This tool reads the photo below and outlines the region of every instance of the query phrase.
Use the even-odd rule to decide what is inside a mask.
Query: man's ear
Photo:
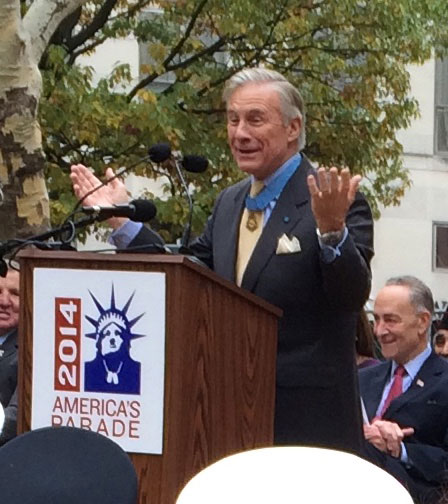
[[[293,119],[292,119],[289,124],[287,130],[288,128],[288,142],[292,142],[297,141],[301,132],[302,127],[302,123],[301,118],[297,117]]]
[[[419,332],[420,334],[424,334],[426,335],[432,320],[431,314],[427,311],[425,311],[427,310],[423,311],[418,314],[419,322]]]

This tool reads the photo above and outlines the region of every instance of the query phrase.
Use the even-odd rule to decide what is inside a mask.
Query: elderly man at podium
[[[194,255],[219,274],[282,309],[284,314],[279,323],[278,340],[274,440],[276,444],[299,444],[325,446],[357,452],[361,445],[362,431],[356,376],[354,348],[356,321],[370,290],[370,260],[373,254],[373,223],[370,209],[364,197],[357,190],[361,177],[350,175],[349,169],[320,168],[316,171],[302,151],[305,145],[305,107],[299,91],[279,73],[261,68],[248,68],[234,75],[226,84],[223,95],[227,110],[227,129],[230,148],[238,167],[249,175],[246,179],[224,190],[218,197],[204,232],[190,245]],[[149,230],[139,224],[114,218],[113,223],[115,242],[120,246],[136,246],[152,242]],[[128,199],[122,183],[116,179],[84,200],[86,205],[122,203]],[[71,167],[75,194],[80,198],[100,183],[82,164]],[[111,169],[105,176],[113,176]]]

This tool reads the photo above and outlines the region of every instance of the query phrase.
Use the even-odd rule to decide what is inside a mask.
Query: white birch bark
[[[35,0],[22,20],[20,10],[20,0],[0,0],[0,181],[4,198],[0,208],[0,241],[16,237],[27,237],[45,230],[49,224],[49,204],[44,175],[44,156],[42,150],[41,132],[37,119],[37,111],[42,88],[41,76],[38,67],[39,61],[53,33],[63,19],[81,5],[86,0]]]

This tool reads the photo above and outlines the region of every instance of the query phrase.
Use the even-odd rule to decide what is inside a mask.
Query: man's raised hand
[[[341,231],[345,225],[345,220],[348,210],[353,202],[362,177],[359,175],[351,176],[349,168],[345,168],[339,173],[337,168],[333,167],[328,170],[324,168],[318,168],[316,176],[312,175],[308,175],[307,182],[311,198],[311,206],[319,231],[323,234],[328,232]]]
[[[110,180],[108,184],[103,184],[88,168],[81,164],[71,165],[71,172],[70,177],[72,181],[74,192],[79,201],[85,197],[83,201],[84,206],[92,206],[96,205],[103,206],[111,206],[117,204],[128,203],[129,197],[125,185],[119,178],[116,178],[112,169],[108,168],[105,173],[106,180]],[[127,219],[114,217],[108,220],[109,225],[115,229],[121,226]]]

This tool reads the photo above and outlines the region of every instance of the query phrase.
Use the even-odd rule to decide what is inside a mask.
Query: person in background
[[[438,323],[436,332],[433,337],[433,347],[435,352],[442,357],[448,359],[448,312],[445,312],[442,318]]]
[[[366,311],[364,309],[360,312],[357,324],[356,338],[355,342],[356,350],[356,362],[358,370],[370,366],[377,364],[380,362],[376,357],[375,350],[375,342],[374,335],[371,324],[368,318]]]
[[[367,417],[364,424],[365,444],[365,457],[392,474],[407,487],[417,503],[434,504],[439,502],[440,491],[448,482],[448,362],[434,353],[429,345],[429,333],[434,307],[432,293],[424,283],[411,275],[388,279],[385,287],[379,291],[374,304],[375,333],[381,346],[381,350],[386,362],[361,370],[359,376],[360,391]]]
[[[0,433],[0,444],[3,444],[16,435],[17,407],[17,398],[16,394],[18,358],[17,333],[19,318],[19,272],[9,267],[7,271],[6,277],[0,277],[0,401],[5,411],[5,421],[2,429]]]

